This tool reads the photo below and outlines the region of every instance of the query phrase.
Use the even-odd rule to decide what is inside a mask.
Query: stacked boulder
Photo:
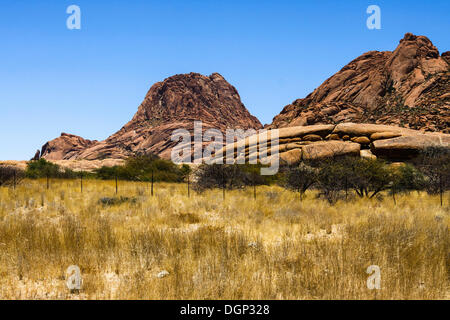
[[[403,161],[411,159],[418,155],[420,151],[433,146],[450,147],[450,135],[439,133],[425,133],[420,131],[388,125],[345,123],[335,125],[318,125],[278,128],[278,144],[271,142],[271,136],[276,137],[276,133],[271,130],[251,136],[224,147],[219,154],[235,154],[233,159],[253,163],[274,155],[278,151],[281,163],[294,164],[304,160],[317,160],[339,156],[358,156],[368,158],[381,158],[392,161]]]

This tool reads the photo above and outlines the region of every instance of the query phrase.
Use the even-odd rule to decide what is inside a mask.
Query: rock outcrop
[[[267,128],[276,128],[292,126],[303,126],[317,124],[335,124],[345,122],[384,124],[392,125],[427,131],[440,131],[449,134],[450,118],[450,52],[445,52],[440,56],[438,50],[426,36],[417,36],[407,33],[393,52],[387,51],[382,52],[374,51],[368,52],[355,59],[327,80],[304,99],[299,99],[284,108],[280,114],[274,118],[273,123]]]
[[[78,136],[66,133],[62,133],[60,137],[57,138],[46,143],[42,148],[40,157],[49,160],[64,160],[73,159],[78,154],[83,151],[97,144],[99,142],[95,140],[88,140]]]
[[[269,130],[254,136],[250,136],[235,143],[227,145],[216,153],[215,160],[228,154],[234,154],[234,159],[252,163],[266,158],[278,153],[280,162],[286,164],[294,164],[304,160],[317,160],[342,156],[359,156],[365,158],[381,158],[392,161],[402,161],[412,159],[428,147],[450,147],[450,134],[436,133],[424,133],[416,130],[386,125],[347,123],[335,125],[318,125],[278,128],[278,143],[271,142],[271,137],[276,137],[275,131]],[[319,138],[310,139],[312,135]]]
[[[131,121],[116,133],[103,141],[90,141],[77,136],[65,134],[45,144],[42,149],[41,157],[50,160],[74,160],[123,159],[138,153],[153,153],[169,160],[172,148],[179,142],[171,141],[171,135],[174,130],[183,128],[193,132],[194,121],[203,121],[203,131],[213,127],[224,133],[226,129],[258,129],[262,127],[257,118],[251,115],[241,101],[237,90],[224,79],[220,74],[216,73],[209,76],[204,76],[197,73],[175,75],[153,85]]]
[[[31,158],[31,161],[36,161],[40,159],[40,150],[37,150],[33,158]]]

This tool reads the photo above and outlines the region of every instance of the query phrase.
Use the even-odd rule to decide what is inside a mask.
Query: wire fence
[[[139,192],[152,198],[158,195],[158,192],[169,190],[174,193],[174,189],[167,186],[174,184],[185,187],[178,189],[188,198],[192,198],[197,196],[201,196],[202,192],[198,192],[192,189],[192,180],[188,177],[185,182],[155,182],[153,175],[151,180],[147,182],[138,181],[122,180],[116,176],[114,180],[87,179],[81,176],[79,178],[73,179],[64,179],[47,177],[42,179],[29,179],[29,181],[35,181],[40,186],[39,189],[51,192],[53,188],[57,189],[60,184],[64,183],[77,193],[83,194],[92,190],[92,186],[97,186],[98,182],[103,182],[107,187],[107,194],[118,196],[130,195],[139,191]],[[261,192],[261,188],[275,186],[281,187],[274,192],[281,194],[289,193],[294,194],[297,192],[284,188],[278,184],[259,186],[254,184],[239,188],[234,190],[240,191],[248,195],[248,197],[256,200],[266,196],[267,190]],[[410,197],[406,202],[422,202],[439,203],[439,194],[432,194],[431,197]],[[27,185],[26,180],[18,180],[15,175],[10,184],[2,186],[0,188],[10,189],[14,192],[19,192],[19,186]],[[226,195],[229,190],[218,183],[216,189],[218,195],[221,194],[221,198],[225,201],[227,197]],[[346,201],[353,201],[353,199],[364,198],[359,196],[351,189],[349,189],[345,199],[339,199]],[[442,206],[446,207],[450,207],[450,191],[445,191],[442,196],[443,201]],[[320,198],[320,189],[311,188],[308,193],[310,198]],[[392,198],[392,193],[387,189],[381,196],[381,198]],[[417,193],[422,195],[426,191],[419,190],[411,190],[405,195]],[[403,196],[402,200],[404,203],[405,199]]]

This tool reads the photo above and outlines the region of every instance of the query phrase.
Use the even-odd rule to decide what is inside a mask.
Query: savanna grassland
[[[45,180],[25,180],[16,188],[0,187],[0,299],[450,299],[450,240],[448,227],[450,222],[449,194],[445,196],[444,206],[440,206],[439,197],[416,192],[398,196],[395,205],[391,197],[385,195],[383,199],[362,199],[357,197],[331,205],[327,201],[316,198],[314,191],[307,192],[302,202],[297,194],[275,186],[257,187],[257,200],[253,200],[253,189],[227,191],[224,201],[221,190],[210,190],[200,194],[192,193],[188,199],[186,184],[157,183],[153,198],[147,183],[120,182],[117,197],[113,181],[85,180],[83,194],[77,180],[54,180],[47,191]],[[71,293],[66,286],[66,270],[72,264],[80,267],[83,279],[82,290]],[[366,272],[369,265],[379,265],[381,272],[381,290],[369,290],[366,283],[369,276]]]

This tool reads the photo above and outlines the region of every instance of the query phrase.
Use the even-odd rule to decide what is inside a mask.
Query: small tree
[[[286,177],[285,187],[292,190],[299,192],[300,196],[300,201],[302,200],[305,192],[314,185],[317,181],[318,174],[318,170],[302,162],[298,167],[291,167],[287,168]]]
[[[396,202],[395,194],[404,193],[408,193],[413,190],[421,190],[424,186],[424,178],[421,172],[419,171],[413,166],[409,164],[403,164],[396,167],[391,168],[390,176],[392,180],[391,183],[391,194],[395,204]]]
[[[345,196],[347,199],[348,189],[348,175],[350,174],[350,170],[347,166],[347,159],[343,158],[339,159],[329,159],[321,161],[319,164],[320,171],[318,172],[317,181],[317,186],[321,191],[321,195],[325,197],[330,203],[335,203],[338,199],[343,190],[345,192]]]
[[[225,199],[225,190],[229,188],[229,190],[243,187],[245,184],[245,176],[243,172],[238,165],[216,164],[209,165],[203,164],[196,170],[195,175],[195,182],[193,185],[194,189],[199,192],[202,192],[208,189],[219,188],[223,189],[223,196]]]
[[[55,177],[53,178],[59,177],[61,172],[59,166],[53,163],[49,162],[42,158],[40,160],[28,162],[26,171],[25,172],[27,177],[30,178],[35,179],[40,178]]]
[[[62,168],[57,165],[42,158],[36,161],[32,161],[28,162],[27,167],[25,173],[26,177],[34,179],[41,178],[62,178],[73,179],[78,177],[78,174],[72,170],[67,168]]]
[[[346,160],[348,183],[358,196],[372,198],[381,192],[390,188],[391,182],[391,178],[389,170],[385,162],[378,159],[364,159],[358,158],[350,159]]]

